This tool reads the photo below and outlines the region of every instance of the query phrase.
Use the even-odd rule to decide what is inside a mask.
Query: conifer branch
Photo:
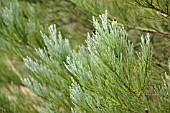
[[[165,111],[164,106],[169,101],[162,101],[167,98],[165,98],[163,93],[166,93],[167,87],[162,90],[156,90],[161,99],[162,100],[159,106],[154,105],[148,94],[150,88],[154,88],[150,84],[153,70],[152,65],[152,59],[149,35],[145,38],[141,36],[141,52],[137,52],[137,56],[135,56],[134,51],[134,47],[132,43],[128,40],[126,31],[125,31],[123,26],[115,21],[108,20],[107,12],[106,10],[105,14],[99,16],[101,24],[94,16],[93,19],[93,23],[95,31],[92,35],[88,34],[86,42],[86,46],[81,46],[79,52],[72,51],[69,44],[68,40],[63,39],[60,32],[56,35],[56,26],[52,24],[49,28],[49,36],[43,33],[42,34],[43,39],[47,49],[37,49],[36,51],[40,57],[43,62],[35,60],[35,61],[28,57],[24,60],[26,65],[36,76],[31,76],[27,79],[23,79],[23,83],[29,87],[38,95],[43,98],[47,104],[51,106],[50,110],[58,113],[59,109],[55,111],[53,108],[60,108],[61,105],[67,112],[73,111],[71,112],[75,113],[92,112],[96,113],[100,112],[105,113],[110,113],[114,112],[118,113],[125,112],[158,112]],[[133,29],[139,29],[138,27]]]
[[[166,11],[157,6],[153,4],[153,0],[150,1],[150,2],[147,0],[134,0],[134,2],[136,2],[139,6],[140,7],[153,9],[154,10],[161,13],[161,17],[162,16],[165,18],[170,16],[169,12],[167,11],[169,10],[168,1],[165,7],[166,9]],[[122,25],[123,25],[133,29],[138,30],[145,32],[156,34],[168,36],[170,36],[170,33],[166,31],[162,30],[164,31],[157,30],[153,28],[146,28],[142,26],[141,27],[139,23],[137,26],[130,25],[132,24],[127,21],[129,20],[126,20],[126,24],[124,24],[120,21],[118,21],[119,23],[117,24]],[[93,4],[92,0],[90,3],[90,6],[89,4],[87,8],[85,4],[87,2],[81,2],[84,0],[71,0],[75,3],[81,7],[88,12],[89,12],[96,16],[97,18],[98,14],[100,14],[103,9],[102,8],[106,8],[105,9],[110,6],[106,6],[99,3],[98,4],[99,5],[104,6],[100,8],[102,9],[100,10],[94,10],[97,9],[97,5],[96,7],[93,7],[94,4],[97,4],[97,2],[96,1],[96,0],[93,1],[96,2],[96,3]],[[116,21],[117,16],[109,15],[109,19],[111,20],[115,19]],[[129,0],[125,1],[127,4],[131,3],[127,1]],[[116,12],[119,14],[123,13],[120,11],[121,12]],[[132,6],[136,5],[137,4],[133,4]],[[122,20],[124,19],[122,18],[121,18]],[[119,6],[114,6],[117,7]],[[132,17],[135,18],[137,17]],[[112,2],[114,2],[113,0]]]
[[[169,11],[168,1],[167,4],[166,9],[167,11],[166,12],[157,6],[154,5],[152,0],[151,1],[150,3],[148,0],[145,0],[145,3],[147,3],[147,5],[142,4],[140,1],[136,0],[135,1],[136,3],[141,6],[147,8],[152,9],[159,12],[166,17],[169,17],[170,16]]]

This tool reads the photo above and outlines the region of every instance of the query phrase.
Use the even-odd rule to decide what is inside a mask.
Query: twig
[[[127,25],[130,29],[131,28],[138,30],[139,30],[150,33],[158,34],[170,36],[170,33],[168,32],[159,31],[152,29],[145,28],[132,26],[128,25]],[[126,25],[125,25],[125,26],[126,26]]]
[[[170,32],[158,31],[153,29],[145,28],[137,26],[127,25],[126,24],[124,25],[122,23],[118,23],[118,25],[119,25],[123,26],[121,25],[125,26],[126,26],[133,29],[139,30],[145,32],[156,34],[165,35],[166,36],[170,36]],[[110,17],[108,18],[111,20],[114,18]]]

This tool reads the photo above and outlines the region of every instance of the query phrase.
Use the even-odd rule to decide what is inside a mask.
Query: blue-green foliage
[[[61,33],[59,31],[57,39],[56,37],[56,30],[55,26],[51,25],[49,28],[49,37],[42,33],[42,36],[44,40],[44,42],[47,48],[43,50],[39,48],[39,49],[36,50],[41,59],[41,61],[34,61],[30,58],[29,57],[25,59],[24,60],[27,67],[35,74],[34,78],[30,76],[30,79],[23,79],[23,83],[25,84],[33,90],[37,95],[41,97],[47,102],[55,112],[59,112],[61,108],[67,111],[70,111],[70,107],[72,104],[69,97],[69,85],[71,84],[70,75],[70,74],[66,69],[63,62],[66,61],[66,57],[71,55],[71,51],[69,43],[67,39],[62,39]],[[55,109],[52,108],[57,108]]]
[[[158,112],[156,113],[170,112],[169,101],[170,86],[167,82],[167,79],[163,79],[163,84],[157,87],[156,83],[153,87],[151,84],[153,80],[151,77],[153,72],[152,61],[152,53],[151,51],[149,35],[141,38],[141,51],[139,52],[135,51],[132,43],[127,38],[127,34],[122,26],[118,26],[116,21],[108,22],[107,15],[107,10],[105,14],[99,16],[101,21],[100,23],[99,21],[93,17],[93,23],[96,30],[91,36],[89,33],[86,41],[87,46],[80,46],[79,52],[71,51],[68,40],[62,38],[60,31],[57,38],[55,25],[49,26],[49,37],[42,33],[42,36],[46,47],[44,50],[40,49],[36,50],[41,59],[39,62],[28,57],[29,58],[24,59],[26,66],[35,74],[29,78],[23,79],[23,83],[29,87],[39,96],[43,98],[51,112],[71,112],[76,113],[85,112],[100,113],[125,112],[129,113],[134,112]]]

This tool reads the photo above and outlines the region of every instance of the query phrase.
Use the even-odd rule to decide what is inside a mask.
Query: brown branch
[[[135,26],[133,26],[127,25],[128,27],[134,29],[139,30],[145,32],[157,34],[163,35],[170,36],[170,33],[168,32],[159,31],[152,29],[146,28]],[[126,26],[126,25],[125,25],[125,26]]]

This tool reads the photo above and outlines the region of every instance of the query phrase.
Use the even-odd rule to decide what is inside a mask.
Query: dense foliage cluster
[[[119,113],[153,113],[170,113],[170,76],[169,78],[170,62],[168,66],[169,51],[170,23],[169,0],[164,0],[160,1],[156,0],[77,0],[51,0],[47,2],[47,0],[6,0],[0,2],[0,83],[0,112],[5,113],[45,113],[106,113],[110,113],[114,112]],[[146,32],[151,34],[144,36],[140,36]],[[90,16],[94,15],[91,22]],[[89,33],[85,36],[87,30]]]

